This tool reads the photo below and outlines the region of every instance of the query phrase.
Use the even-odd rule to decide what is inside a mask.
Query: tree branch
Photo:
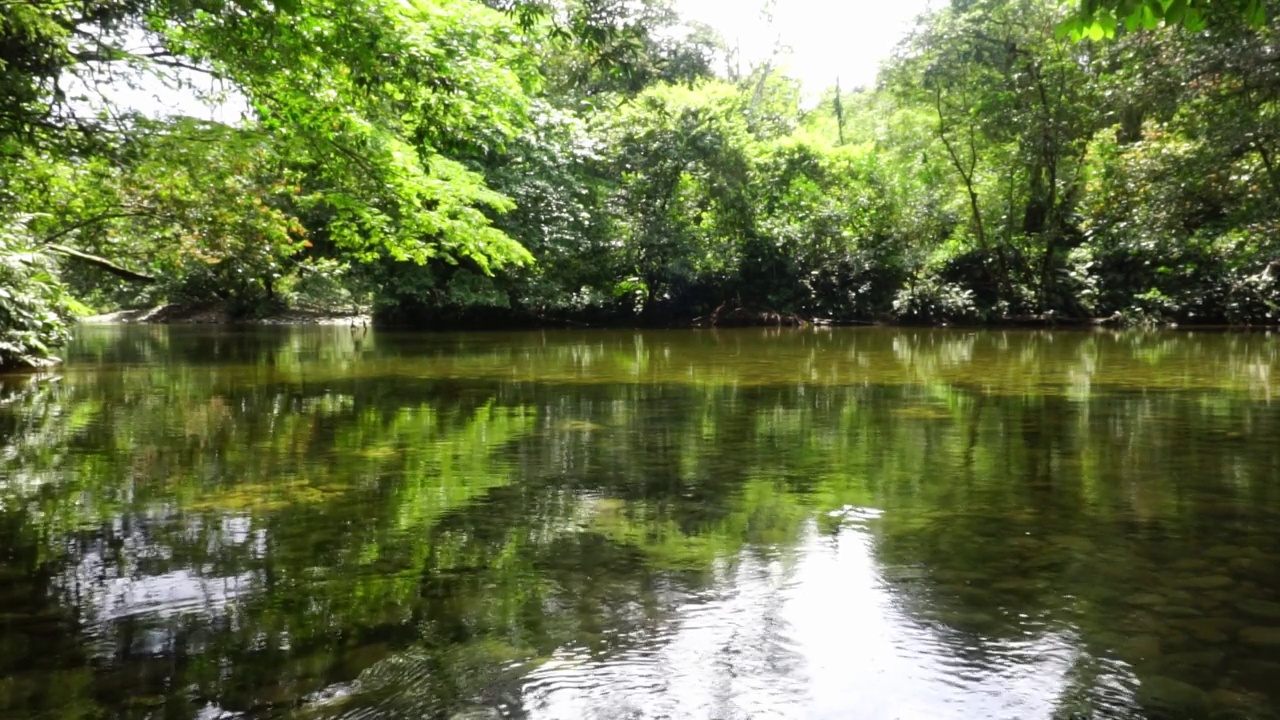
[[[151,283],[156,282],[156,278],[133,271],[118,265],[104,258],[86,253],[57,244],[49,244],[44,246],[54,252],[88,263],[108,272],[128,280],[141,283]]]
[[[95,224],[109,220],[130,217],[151,217],[157,215],[152,210],[136,210],[132,211],[108,212],[71,224],[44,238],[43,243],[50,246],[57,240],[76,231]]]

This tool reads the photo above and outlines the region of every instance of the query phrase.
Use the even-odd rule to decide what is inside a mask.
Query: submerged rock
[[[936,621],[954,628],[962,628],[974,630],[985,629],[991,629],[997,627],[1001,622],[996,616],[978,611],[962,612],[949,612],[939,613],[934,617]]]
[[[1257,716],[1255,716],[1244,710],[1236,708],[1217,709],[1208,716],[1208,720],[1262,720]]]
[[[1160,656],[1162,649],[1162,642],[1160,637],[1156,635],[1139,635],[1129,638],[1124,644],[1123,649],[1125,653],[1140,659],[1151,659]]]
[[[1232,718],[1236,717],[1245,718],[1250,716],[1239,711],[1261,706],[1265,701],[1265,697],[1252,693],[1226,688],[1218,688],[1211,693],[1211,699],[1218,710],[1210,717],[1215,718]]]
[[[1243,613],[1256,618],[1271,620],[1280,620],[1280,603],[1258,599],[1241,599],[1234,603],[1235,607]]]
[[[1232,664],[1232,671],[1244,684],[1270,688],[1274,686],[1276,679],[1280,677],[1280,663],[1258,660],[1244,660]]]
[[[1234,599],[1235,593],[1228,590],[1210,591],[1203,593],[1199,599],[1199,605],[1203,607],[1211,607],[1216,608],[1228,604]]]
[[[1215,687],[1221,676],[1221,669],[1226,657],[1226,652],[1218,651],[1178,652],[1139,664],[1137,672],[1139,678],[1153,677],[1166,678],[1175,678],[1180,682],[1203,688]]]
[[[1153,593],[1140,593],[1124,598],[1128,604],[1141,606],[1154,607],[1162,606],[1166,604],[1166,598],[1161,595]]]
[[[494,708],[481,706],[474,706],[457,709],[448,716],[450,720],[500,720],[504,715],[498,710]]]
[[[1001,580],[991,584],[991,589],[997,591],[1016,591],[1023,592],[1043,590],[1048,587],[1049,583],[1041,579],[1029,577],[1013,577]]]
[[[1197,609],[1186,606],[1174,605],[1168,605],[1156,609],[1156,611],[1164,615],[1179,618],[1195,618],[1202,617],[1204,613]]]
[[[1203,552],[1204,557],[1219,560],[1230,560],[1243,557],[1247,554],[1243,549],[1237,546],[1236,545],[1214,545]]]
[[[1241,630],[1239,634],[1240,641],[1246,644],[1258,646],[1280,646],[1280,627],[1248,627]]]
[[[1213,566],[1208,560],[1200,558],[1183,558],[1176,561],[1172,564],[1173,568],[1180,571],[1190,571],[1195,572],[1207,570]]]
[[[1086,537],[1071,535],[1054,535],[1047,538],[1051,543],[1060,547],[1079,553],[1087,553],[1095,550],[1095,545],[1093,541]]]
[[[1228,566],[1231,571],[1241,577],[1262,580],[1268,580],[1274,575],[1276,568],[1275,563],[1249,557],[1241,557],[1228,562]]]
[[[1144,703],[1177,712],[1179,717],[1204,715],[1212,705],[1208,693],[1193,685],[1174,679],[1155,675],[1143,678],[1138,689],[1138,696]]]
[[[985,584],[990,581],[990,576],[985,573],[971,571],[944,569],[936,570],[931,575],[939,582],[952,585],[962,585],[976,582]]]
[[[1200,650],[1189,652],[1183,652],[1165,655],[1161,660],[1162,666],[1169,669],[1173,674],[1181,674],[1174,670],[1191,669],[1216,669],[1226,658],[1226,652],[1222,650]]]
[[[1196,590],[1214,590],[1229,587],[1235,583],[1231,577],[1223,575],[1206,575],[1182,578],[1175,583],[1179,587]]]
[[[1234,631],[1238,625],[1229,620],[1217,618],[1196,618],[1177,621],[1176,625],[1187,632],[1193,638],[1201,642],[1216,644],[1228,642],[1231,638]]]

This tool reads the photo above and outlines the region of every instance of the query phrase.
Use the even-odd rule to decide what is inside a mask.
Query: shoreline
[[[329,311],[288,310],[258,317],[235,318],[225,308],[214,305],[188,305],[168,304],[149,308],[126,309],[76,319],[77,324],[94,325],[123,324],[154,324],[158,325],[181,324],[240,325],[373,325],[372,315],[366,313],[345,313]]]
[[[1235,331],[1280,330],[1280,324],[1235,324],[1219,322],[1192,323],[1184,322],[1139,323],[1129,324],[1120,314],[1099,318],[1062,317],[1051,314],[1014,316],[995,320],[968,322],[927,322],[884,318],[873,320],[805,319],[796,315],[772,312],[742,313],[720,319],[698,317],[673,320],[635,318],[632,322],[596,317],[594,321],[519,314],[471,318],[447,317],[423,321],[375,322],[373,314],[294,309],[256,317],[235,317],[221,306],[169,304],[150,308],[129,309],[80,318],[76,322],[87,325],[127,324],[256,326],[275,325],[340,325],[426,331],[454,331],[467,330],[490,331],[560,328],[600,329],[688,329],[865,327],[984,329],[1056,329],[1069,330],[1110,329],[1114,330],[1135,329]]]

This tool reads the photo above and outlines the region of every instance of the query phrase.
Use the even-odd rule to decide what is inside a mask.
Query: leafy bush
[[[292,308],[328,312],[360,310],[362,303],[349,286],[351,282],[349,265],[332,259],[316,258],[300,261],[294,273],[283,279],[276,288],[282,299]]]
[[[0,370],[18,367],[38,367],[59,361],[52,353],[56,347],[67,340],[74,304],[58,277],[56,264],[47,256],[36,251],[24,234],[11,227],[0,227]]]
[[[894,313],[903,321],[916,322],[973,321],[979,319],[979,313],[974,301],[973,291],[935,277],[926,277],[899,290],[893,302]]]

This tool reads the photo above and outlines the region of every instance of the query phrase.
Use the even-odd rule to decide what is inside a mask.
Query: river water
[[[649,719],[864,718],[869,719],[1280,718],[1280,334],[1023,332],[886,329],[404,334],[344,328],[239,328],[82,327],[56,376],[0,378],[0,716],[16,718],[408,718]]]

